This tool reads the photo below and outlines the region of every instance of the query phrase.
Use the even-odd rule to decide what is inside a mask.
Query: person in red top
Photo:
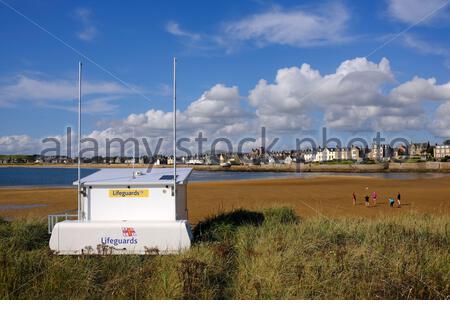
[[[377,202],[377,194],[375,191],[371,193],[373,194],[371,195],[374,206],[376,206]]]

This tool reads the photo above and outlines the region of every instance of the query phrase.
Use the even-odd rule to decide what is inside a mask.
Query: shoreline
[[[450,173],[450,162],[429,162],[407,163],[397,163],[358,164],[321,164],[311,163],[307,164],[303,163],[299,164],[283,165],[252,165],[248,166],[244,165],[232,165],[231,167],[225,168],[219,165],[176,165],[180,168],[191,168],[195,171],[215,171],[224,172],[228,171],[237,172],[314,172],[347,173],[399,173],[403,172],[418,173]],[[0,164],[0,168],[77,168],[77,164]],[[82,164],[80,168],[89,169],[114,168],[132,168],[132,164],[112,164],[108,165],[102,164]],[[136,164],[134,168],[148,168],[152,166],[141,164]],[[154,167],[161,168],[172,168],[172,165],[160,165]]]
[[[212,180],[198,181],[189,181],[189,184],[199,184],[230,183],[232,184],[246,182],[256,182],[260,181],[264,182],[267,181],[290,180],[295,179],[308,180],[324,178],[330,179],[332,178],[359,179],[375,179],[398,180],[402,181],[402,179],[392,179],[383,177],[354,175],[348,174],[350,175],[325,175],[305,177],[292,176],[272,177],[257,178],[235,179]],[[0,186],[0,190],[5,189],[13,190],[32,189],[77,189],[76,185],[12,185],[8,186]],[[431,177],[425,179],[438,179],[444,177]]]
[[[450,173],[442,172],[415,172],[417,174],[421,174],[425,175],[430,174],[438,174],[441,176],[429,176],[405,178],[377,176],[375,175],[363,175],[366,174],[378,174],[378,172],[305,172],[308,173],[325,173],[321,175],[301,176],[302,175],[283,176],[269,176],[256,178],[248,177],[241,179],[223,179],[199,180],[190,180],[189,184],[232,183],[239,183],[256,181],[268,181],[291,180],[311,180],[324,178],[329,179],[369,179],[392,180],[404,181],[423,180],[430,180],[450,177]],[[0,190],[5,189],[76,189],[76,186],[72,184],[68,185],[49,185],[0,185]],[[386,174],[392,173],[397,174],[403,174],[407,175],[413,173],[413,172],[380,172]]]

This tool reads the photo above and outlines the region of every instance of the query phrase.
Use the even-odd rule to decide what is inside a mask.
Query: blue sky
[[[170,134],[171,86],[171,58],[178,57],[178,105],[181,112],[179,125],[182,133],[192,137],[198,130],[233,137],[251,135],[262,125],[267,126],[270,133],[287,138],[300,132],[312,132],[326,125],[335,136],[365,135],[380,130],[388,136],[404,136],[409,139],[439,141],[450,136],[450,4],[443,0],[329,1],[107,1],[26,1],[0,0],[0,39],[3,46],[0,55],[0,153],[32,152],[39,149],[41,137],[63,135],[66,125],[76,125],[77,60],[84,62],[84,135],[100,138],[109,135],[127,136],[129,128],[135,128],[139,135]]]

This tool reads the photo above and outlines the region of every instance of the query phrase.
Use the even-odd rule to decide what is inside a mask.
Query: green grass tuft
[[[241,209],[217,215],[198,224],[194,229],[195,241],[191,249],[178,255],[162,256],[54,256],[49,249],[45,221],[24,221],[0,222],[0,298],[5,299],[450,299],[449,217],[420,214],[409,214],[371,219],[358,218],[336,219],[321,217],[300,219],[290,207],[264,209],[260,212]]]

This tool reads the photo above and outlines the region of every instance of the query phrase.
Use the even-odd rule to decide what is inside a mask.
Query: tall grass
[[[446,299],[450,298],[449,217],[420,214],[410,214],[372,219],[335,219],[323,217],[300,219],[291,208],[272,208],[258,212],[239,210],[222,214],[199,223],[194,230],[195,242],[191,249],[179,255],[163,256],[54,256],[49,249],[45,223],[41,221],[0,222],[0,298],[5,299]]]

